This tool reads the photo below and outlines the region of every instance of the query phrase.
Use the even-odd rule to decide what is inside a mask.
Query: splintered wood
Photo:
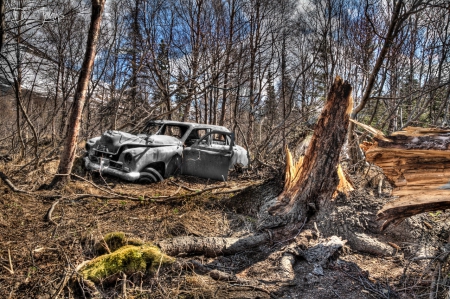
[[[381,229],[386,228],[391,223],[395,224],[410,216],[429,211],[442,210],[450,208],[450,130],[427,128],[406,127],[403,131],[396,132],[388,137],[375,136],[373,144],[366,143],[361,146],[366,154],[367,161],[373,163],[382,168],[388,179],[395,187],[392,195],[399,198],[385,205],[378,213],[379,219],[386,220]]]
[[[289,214],[298,219],[303,218],[308,210],[318,210],[322,203],[331,198],[339,183],[339,179],[336,170],[339,159],[339,154],[346,138],[349,121],[349,115],[353,106],[352,101],[352,88],[350,84],[339,77],[336,77],[328,95],[326,103],[319,118],[311,140],[301,163],[297,163],[296,169],[287,168],[286,176],[288,179],[285,184],[285,188],[281,194],[277,197],[277,203],[268,209],[270,215],[285,215]],[[288,157],[287,165],[294,165],[291,157]]]
[[[288,147],[285,148],[286,154],[286,165],[285,176],[284,191],[288,191],[295,186],[301,177],[300,175],[301,173],[304,156],[301,156],[298,161],[294,162],[292,155]],[[338,164],[337,169],[337,173],[339,180],[338,187],[337,185],[336,190],[333,195],[333,198],[335,198],[339,192],[343,193],[347,195],[349,194],[349,192],[354,190],[353,184],[351,182],[347,177],[344,172],[340,164]]]

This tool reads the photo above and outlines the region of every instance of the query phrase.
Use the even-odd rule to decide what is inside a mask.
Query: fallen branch
[[[0,177],[5,184],[14,192],[21,193],[30,194],[32,193],[18,188],[14,185],[4,173],[0,171]]]
[[[127,275],[124,273],[122,273],[122,298],[127,299]]]
[[[213,186],[200,190],[190,189],[194,191],[193,193],[177,195],[181,188],[187,188],[187,187],[178,185],[179,187],[175,193],[169,196],[146,197],[148,198],[126,196],[103,190],[100,186],[99,189],[106,192],[112,196],[108,196],[96,194],[77,194],[70,196],[54,195],[56,194],[46,195],[41,196],[46,199],[75,200],[79,200],[91,197],[104,200],[121,200],[125,199],[137,202],[143,202],[166,203],[171,202],[196,196],[200,195],[204,193],[225,188],[229,188],[226,183],[217,186]],[[212,194],[222,194],[240,192],[262,183],[260,180],[256,183],[244,187],[227,190],[212,192]]]
[[[163,240],[156,244],[162,249],[162,251],[171,256],[185,255],[202,254],[213,257],[221,255],[229,255],[244,251],[261,245],[271,240],[271,235],[268,233],[262,233],[240,238],[203,237],[198,237],[186,236]]]
[[[402,200],[398,200],[387,204],[377,213],[378,220],[385,220],[381,228],[382,231],[387,228],[391,224],[397,224],[407,218],[421,213],[450,209],[450,200],[447,194],[446,198],[433,198],[435,197],[417,199],[413,198],[406,198]]]
[[[70,175],[86,182],[96,188],[108,194],[125,198],[129,198],[129,197],[118,194],[114,192],[112,192],[101,187],[91,181],[88,180],[84,178],[73,173]]]
[[[263,181],[258,181],[254,183],[249,185],[232,189],[229,190],[217,191],[212,192],[212,194],[226,194],[238,192],[242,192],[247,190],[255,186],[256,186],[260,185],[264,183]]]
[[[46,214],[44,218],[47,221],[55,225],[57,225],[57,224],[52,218],[52,213],[56,206],[59,202],[61,200],[57,199],[59,200],[55,200]]]
[[[197,196],[206,192],[218,189],[226,188],[227,187],[227,183],[225,183],[223,184],[218,186],[214,186],[206,188],[202,190],[196,190],[195,192],[188,194],[181,195],[168,197],[163,199],[160,198],[162,197],[153,197],[146,199],[154,202],[163,202],[174,201],[179,199],[183,199],[189,197]]]
[[[175,182],[171,182],[172,184],[182,188],[188,191],[192,192],[196,192],[198,190],[193,189],[183,185],[178,184]]]

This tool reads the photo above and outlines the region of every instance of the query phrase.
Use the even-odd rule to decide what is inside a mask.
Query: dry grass
[[[148,242],[179,236],[241,236],[255,231],[258,209],[261,199],[267,196],[268,190],[281,188],[282,182],[280,177],[277,182],[237,194],[205,194],[168,203],[145,201],[140,202],[123,199],[105,200],[90,198],[74,200],[73,195],[83,193],[106,194],[85,180],[74,179],[59,193],[66,197],[54,208],[53,219],[57,226],[45,221],[44,216],[53,202],[42,197],[13,193],[0,181],[0,266],[0,298],[45,298],[59,287],[64,276],[82,262],[97,257],[96,246],[109,232],[122,231],[128,239],[138,239]],[[263,282],[273,298],[280,298],[289,294],[303,294],[304,298],[330,298],[335,296],[330,287],[342,298],[378,298],[363,292],[364,288],[348,276],[342,275],[342,269],[328,269],[318,286],[305,284],[304,278],[311,270],[310,266],[297,260],[296,276],[293,281],[280,281],[277,271],[281,251],[271,245],[261,251],[242,252],[233,256],[203,260],[198,257],[202,264],[230,273],[235,273],[241,278]],[[196,274],[192,269],[184,269],[171,265],[151,271],[143,271],[126,276],[126,287],[128,298],[263,298],[269,298],[268,292],[246,285],[215,281],[208,276]],[[415,264],[410,265],[403,280],[400,280],[405,264],[397,259],[388,260],[352,254],[344,259],[354,263],[358,272],[355,277],[366,271],[372,273],[367,279],[374,285],[380,281],[385,285],[397,284],[407,294],[422,295],[429,291],[434,272],[422,269]],[[197,190],[222,184],[197,178],[180,176],[152,185],[128,184],[113,178],[87,174],[84,178],[111,192],[136,197],[149,197],[171,195],[182,185]],[[41,184],[49,182],[57,167],[57,161],[49,162],[36,171],[30,167],[18,172],[26,163],[14,161],[0,167],[18,187],[27,190],[36,190]],[[110,282],[96,285],[102,298],[117,298],[122,296],[123,284],[122,277]],[[83,298],[83,289],[75,279],[64,288],[62,295],[69,298]],[[230,185],[239,186],[252,183],[256,178],[231,177]],[[14,274],[9,271],[9,250]],[[47,195],[53,191],[39,191],[34,194]],[[445,277],[444,272],[440,275],[442,283]],[[443,266],[442,271],[449,271]]]
[[[84,261],[96,257],[95,244],[99,243],[107,233],[114,231],[124,231],[127,237],[150,241],[184,235],[203,236],[220,236],[230,233],[229,219],[220,203],[224,198],[229,198],[234,194],[200,196],[169,203],[136,202],[128,200],[101,200],[93,198],[77,200],[71,200],[75,194],[104,194],[104,192],[86,181],[74,179],[61,190],[56,192],[68,199],[60,202],[53,211],[53,216],[56,226],[44,221],[44,216],[53,202],[40,197],[12,193],[1,181],[0,183],[0,263],[8,259],[6,252],[10,251],[14,274],[10,274],[3,266],[0,270],[0,298],[30,298],[52,293],[56,289],[66,271],[73,271],[74,267]],[[187,298],[208,298],[215,289],[209,278],[183,271],[163,267],[152,275],[135,274],[127,277],[129,295],[144,296],[151,290],[151,298],[172,298],[180,296]],[[115,193],[136,197],[144,197],[171,195],[179,188],[171,182],[197,190],[222,183],[187,177],[176,177],[157,184],[150,185],[128,184],[110,177],[92,176],[88,174],[85,178],[94,182],[97,186]],[[58,161],[53,161],[34,171],[31,167],[23,167],[28,161],[14,161],[1,167],[1,171],[7,173],[16,186],[29,191],[36,190],[41,185],[50,181],[57,168]],[[120,289],[120,282],[116,284],[98,285],[103,297],[115,297],[115,291]],[[73,292],[73,297],[82,296],[76,282],[67,286],[64,291],[66,296]],[[38,191],[35,195],[47,195],[56,191]]]

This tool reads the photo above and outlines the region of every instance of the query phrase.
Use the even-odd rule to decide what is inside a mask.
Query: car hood
[[[98,142],[97,150],[112,153],[116,153],[119,149],[121,147],[125,145],[140,146],[153,147],[168,146],[177,145],[181,145],[181,141],[174,137],[162,135],[135,135],[120,131],[108,130],[101,136]]]

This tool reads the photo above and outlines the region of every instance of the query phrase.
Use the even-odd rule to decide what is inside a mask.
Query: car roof
[[[148,123],[163,124],[176,125],[180,125],[189,126],[195,128],[205,128],[217,130],[221,131],[230,132],[230,130],[225,127],[221,126],[206,124],[193,123],[189,122],[184,122],[168,120],[153,120]]]

